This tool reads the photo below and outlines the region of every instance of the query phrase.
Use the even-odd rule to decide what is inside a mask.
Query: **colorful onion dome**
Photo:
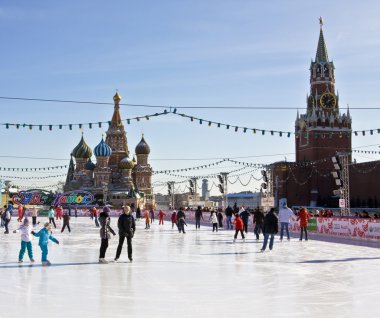
[[[90,158],[85,165],[85,170],[89,170],[93,171],[94,170],[96,166],[91,160]]]
[[[111,156],[112,152],[112,150],[110,146],[106,143],[105,142],[103,138],[102,138],[101,142],[94,148],[94,153],[96,157],[107,157]]]
[[[132,169],[134,167],[135,163],[127,157],[124,158],[120,161],[118,166],[119,166],[120,169]]]
[[[92,151],[90,147],[88,146],[84,140],[83,135],[80,141],[77,146],[73,149],[72,154],[73,157],[76,158],[90,158],[92,155]]]
[[[142,134],[142,138],[138,145],[136,146],[135,151],[135,152],[137,155],[142,154],[148,155],[150,152],[150,148],[148,144],[146,142],[143,135]]]

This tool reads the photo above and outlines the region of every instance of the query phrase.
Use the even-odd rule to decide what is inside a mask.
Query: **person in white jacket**
[[[22,263],[23,261],[23,257],[25,253],[26,248],[27,249],[29,258],[32,263],[34,262],[33,255],[32,247],[32,243],[30,237],[30,229],[29,222],[28,218],[25,217],[22,225],[20,225],[18,229],[13,231],[15,233],[19,231],[21,234],[21,248],[19,254],[19,261],[17,262]]]
[[[213,226],[213,233],[216,229],[216,232],[218,232],[218,223],[217,216],[215,211],[212,211],[210,216],[210,220]]]
[[[280,209],[279,212],[279,221],[281,225],[280,238],[281,242],[283,238],[284,227],[286,230],[287,238],[288,242],[290,240],[289,229],[288,229],[291,218],[295,216],[293,212],[290,208],[289,209],[285,203]]]

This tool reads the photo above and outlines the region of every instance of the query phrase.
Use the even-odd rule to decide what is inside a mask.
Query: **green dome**
[[[74,156],[74,158],[90,158],[92,155],[92,151],[90,147],[88,146],[84,140],[83,135],[78,145],[74,148],[72,152],[72,156]]]
[[[118,165],[120,169],[132,169],[135,165],[135,163],[127,157],[123,158],[120,162],[119,165]]]

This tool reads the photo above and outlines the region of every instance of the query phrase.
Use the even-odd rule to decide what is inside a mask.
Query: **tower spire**
[[[323,30],[323,21],[322,17],[319,18],[320,28],[320,32],[317,50],[316,55],[315,62],[328,62],[328,57],[326,44],[324,39]]]
[[[113,116],[111,122],[111,126],[112,128],[116,128],[122,126],[123,126],[119,110],[120,108],[119,103],[121,99],[117,89],[116,93],[113,98],[114,102],[114,111]]]

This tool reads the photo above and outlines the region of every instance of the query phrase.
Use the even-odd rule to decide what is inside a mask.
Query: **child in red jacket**
[[[233,222],[234,226],[235,224],[235,229],[234,242],[236,241],[239,230],[241,234],[243,240],[245,239],[244,232],[243,234],[244,225],[243,220],[241,218],[238,213],[237,213]]]
[[[173,226],[177,224],[177,215],[175,209],[172,213],[171,217],[172,225],[172,229],[175,227]]]
[[[164,224],[164,217],[166,214],[161,210],[160,209],[158,216],[159,214],[159,225]]]
[[[308,241],[307,230],[308,222],[310,218],[310,216],[306,208],[302,207],[298,216],[297,221],[299,220],[300,222],[300,227],[301,231],[300,236],[300,241],[302,241],[303,236],[303,232],[305,232],[305,240]]]

